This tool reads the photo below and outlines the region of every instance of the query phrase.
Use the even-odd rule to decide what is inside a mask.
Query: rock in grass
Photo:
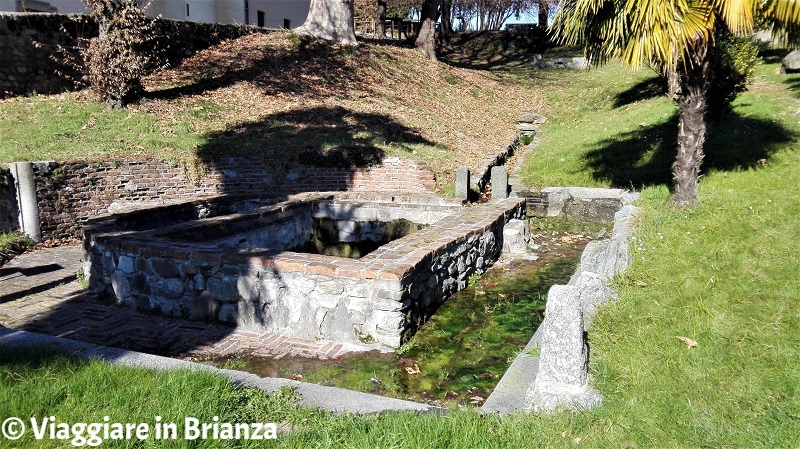
[[[796,73],[800,72],[800,50],[795,50],[790,52],[787,56],[783,58],[782,65],[782,73]]]

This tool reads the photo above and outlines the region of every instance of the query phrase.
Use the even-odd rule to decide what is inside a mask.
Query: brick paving
[[[376,346],[320,340],[307,340],[251,329],[242,329],[219,324],[196,322],[139,313],[131,309],[110,304],[84,288],[77,276],[83,256],[81,246],[63,246],[26,253],[0,267],[0,326],[8,328],[47,334],[91,343],[171,357],[201,359],[222,357],[245,353],[264,358],[302,357],[316,359],[334,359],[355,351],[375,350]]]

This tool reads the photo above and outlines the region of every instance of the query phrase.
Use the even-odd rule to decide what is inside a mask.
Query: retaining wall
[[[98,26],[89,15],[80,14],[18,13],[0,13],[0,95],[23,95],[32,93],[51,94],[75,89],[75,84],[70,79],[57,75],[55,71],[62,71],[74,80],[78,74],[60,62],[64,56],[57,51],[59,47],[74,47],[76,38],[90,38],[98,35]],[[155,20],[161,37],[161,49],[169,62],[174,64],[184,58],[224,40],[238,37],[253,32],[262,32],[260,28],[233,24],[218,24],[160,19]]]
[[[9,170],[0,166],[0,232],[7,230],[15,230],[19,228],[16,192],[14,185],[14,180]]]
[[[298,167],[278,176],[268,171],[260,158],[220,158],[201,176],[192,180],[184,167],[156,160],[139,161],[133,160],[100,161],[48,162],[34,163],[34,177],[43,239],[79,237],[82,225],[92,217],[129,206],[150,206],[219,195],[242,196],[282,195],[312,191],[340,191],[418,193],[430,192],[436,187],[433,171],[423,162],[387,157],[379,164],[367,167],[334,168],[328,167]]]

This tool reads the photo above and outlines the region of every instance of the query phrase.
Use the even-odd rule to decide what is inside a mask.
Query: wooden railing
[[[415,21],[400,19],[388,19],[384,21],[384,39],[390,39],[397,40],[408,39],[415,35],[419,22]],[[373,19],[367,19],[355,18],[355,29],[356,33],[362,35],[370,37],[377,38],[376,33],[377,21]]]

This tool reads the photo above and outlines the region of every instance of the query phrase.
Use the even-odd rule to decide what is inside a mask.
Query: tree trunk
[[[435,46],[435,41],[436,23],[439,17],[439,8],[440,0],[424,0],[420,16],[420,29],[415,44],[416,48],[422,52],[426,57],[432,61],[437,61]]]
[[[678,70],[679,57],[680,51],[677,46],[673,48],[672,64],[664,69],[664,74],[667,84],[667,94],[670,99],[675,100],[679,99],[681,92],[681,79]]]
[[[354,27],[354,9],[353,0],[311,0],[309,12],[305,23],[294,31],[298,34],[312,36],[345,45],[357,45]]]
[[[677,66],[672,68],[668,68],[666,69],[667,95],[670,99],[675,100],[679,98],[681,94],[681,85],[680,74],[678,73]]]
[[[439,35],[439,43],[444,46],[449,45],[453,33],[452,10],[452,0],[442,0],[441,9],[441,15]]]
[[[693,205],[698,199],[698,187],[700,175],[700,166],[704,157],[703,148],[706,136],[707,94],[708,86],[707,81],[710,63],[709,43],[705,42],[696,42],[694,47],[689,50],[690,55],[685,72],[682,77],[682,89],[679,106],[678,154],[672,168],[674,184],[672,203],[680,207]]]
[[[539,0],[538,5],[538,26],[541,28],[547,28],[549,15],[548,12],[548,2],[543,0]]]
[[[386,0],[378,0],[377,4],[376,17],[375,38],[380,40],[385,38],[385,29],[386,13],[388,5]]]

